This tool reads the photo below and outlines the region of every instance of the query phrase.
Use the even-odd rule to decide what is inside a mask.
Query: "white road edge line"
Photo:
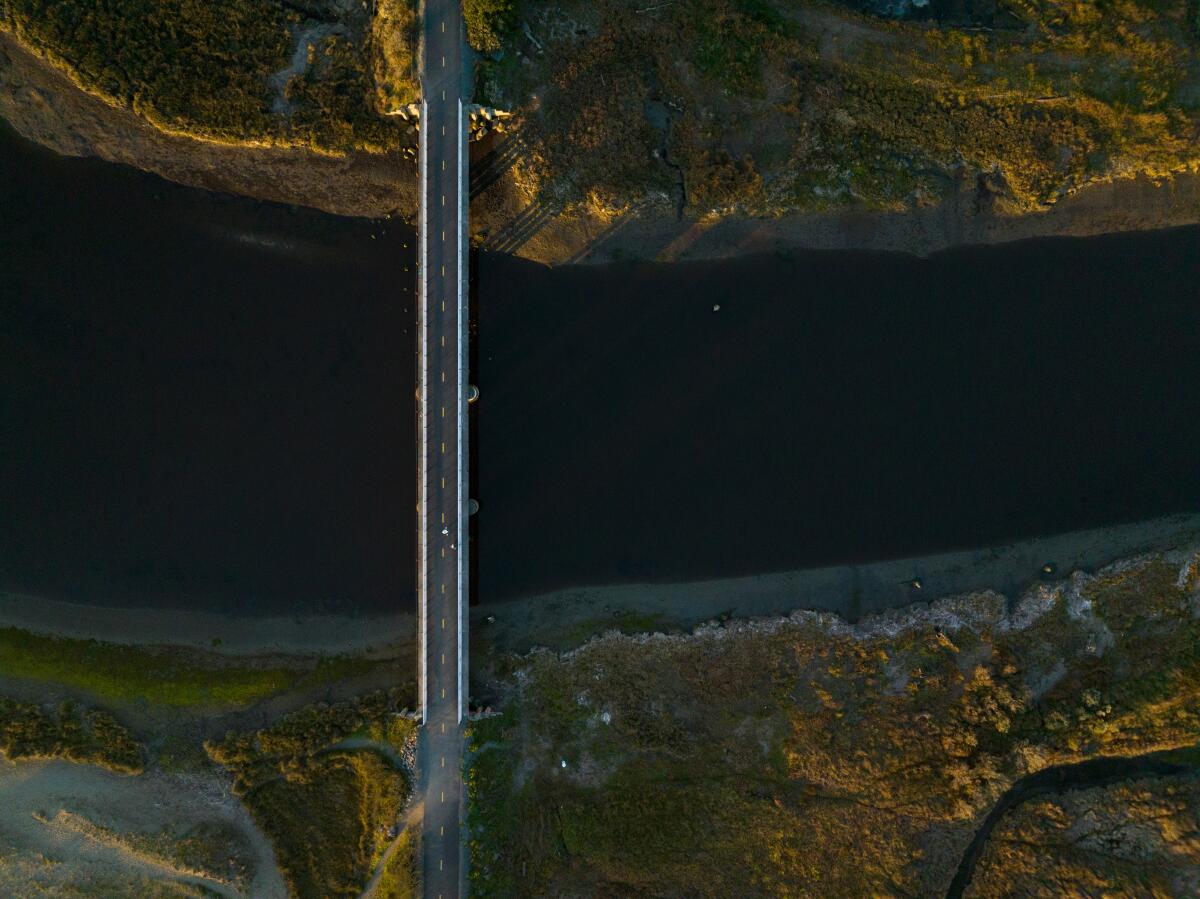
[[[418,401],[418,426],[420,433],[420,444],[418,474],[421,484],[418,547],[418,625],[420,661],[419,688],[420,720],[426,724],[428,710],[427,641],[428,599],[427,593],[428,579],[428,469],[427,465],[428,445],[428,365],[426,333],[428,326],[428,295],[427,291],[428,251],[427,204],[425,195],[428,184],[428,128],[422,128],[419,137],[420,175],[421,183],[419,195],[420,267],[418,299],[420,358],[419,363],[420,395]],[[421,120],[428,124],[428,104],[422,97]]]
[[[458,344],[458,380],[456,385],[458,413],[458,464],[457,468],[458,550],[457,558],[458,572],[458,631],[457,635],[458,657],[458,721],[461,726],[466,704],[466,668],[464,648],[466,641],[466,622],[464,612],[468,599],[466,595],[466,560],[468,551],[467,530],[467,499],[464,494],[466,460],[467,421],[465,412],[467,323],[469,312],[467,305],[469,293],[464,294],[464,242],[466,235],[466,210],[464,199],[464,162],[463,103],[460,95],[457,104],[457,211],[458,219],[457,252],[457,292],[458,308],[456,320]]]

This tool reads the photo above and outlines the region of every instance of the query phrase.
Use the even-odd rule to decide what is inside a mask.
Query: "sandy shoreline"
[[[567,646],[610,628],[685,630],[723,615],[741,618],[782,615],[798,609],[828,610],[854,621],[866,614],[980,589],[993,589],[1013,598],[1038,577],[1042,564],[1053,562],[1056,580],[1078,569],[1093,570],[1123,557],[1200,543],[1200,514],[1184,514],[1116,526],[1029,539],[1000,546],[869,563],[694,582],[581,586],[471,609],[471,626],[477,645],[521,652],[534,645]],[[0,594],[0,627],[15,627],[39,633],[133,645],[181,645],[233,655],[296,654],[334,654],[391,655],[415,641],[415,616],[408,613],[363,617],[323,615],[245,617],[181,610],[129,609],[85,605],[16,594]],[[915,576],[923,581],[920,591],[909,585]]]

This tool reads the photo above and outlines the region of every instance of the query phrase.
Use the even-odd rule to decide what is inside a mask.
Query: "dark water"
[[[1200,228],[1150,234],[957,251],[926,260],[859,253],[814,253],[709,265],[548,270],[513,259],[486,257],[478,261],[477,420],[477,584],[485,602],[568,584],[731,575],[963,547],[1200,507]],[[413,576],[412,237],[402,229],[186,190],[117,166],[52,157],[0,132],[0,588],[91,601],[245,609],[389,609],[411,605]]]
[[[966,547],[1198,508],[1200,497],[1200,229],[1079,240],[1049,240],[948,252],[924,261],[896,255],[829,252],[701,265],[544,271],[517,261],[485,261],[480,267],[483,402],[480,407],[481,587],[493,598],[538,588],[621,579],[671,579],[740,574]]]
[[[125,168],[89,161],[57,159],[5,135],[0,146],[0,588],[100,602],[185,605],[265,611],[295,607],[378,608],[411,603],[414,546],[412,273],[411,238],[384,224],[351,221],[187,190]]]

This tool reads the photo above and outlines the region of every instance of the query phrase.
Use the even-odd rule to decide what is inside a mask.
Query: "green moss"
[[[141,703],[178,707],[201,706],[244,706],[291,687],[304,672],[302,668],[255,667],[212,655],[39,635],[14,628],[1,628],[0,633],[0,672],[7,676],[32,679],[80,689],[108,702]]]

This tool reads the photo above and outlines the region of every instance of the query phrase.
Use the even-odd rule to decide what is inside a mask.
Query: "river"
[[[730,576],[965,547],[1200,508],[1200,228],[960,249],[924,260],[889,254],[818,252],[686,265],[629,264],[552,270],[503,256],[477,259],[475,491],[478,497],[475,583],[486,602],[569,585]],[[241,612],[386,610],[411,605],[413,589],[413,235],[395,222],[353,220],[178,187],[120,166],[54,157],[0,130],[0,589],[99,603],[203,607]]]

